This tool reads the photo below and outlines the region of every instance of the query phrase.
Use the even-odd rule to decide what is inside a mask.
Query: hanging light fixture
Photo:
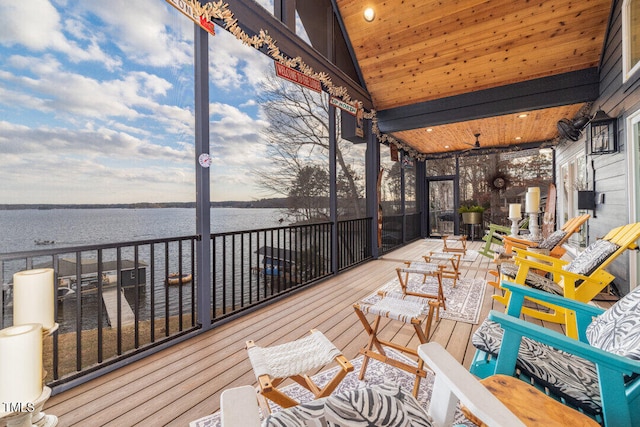
[[[616,127],[617,119],[607,115],[603,110],[599,109],[595,114],[589,123],[590,131],[589,130],[591,149],[591,154],[602,154],[617,152],[617,143],[616,139],[617,135]]]

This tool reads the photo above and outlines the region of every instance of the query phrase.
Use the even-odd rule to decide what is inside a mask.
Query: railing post
[[[196,273],[195,277],[197,288],[197,321],[204,330],[211,328],[211,296],[213,285],[213,279],[211,275],[210,185],[210,175],[208,167],[201,166],[199,160],[200,154],[209,154],[209,124],[208,47],[208,33],[202,29],[198,25],[194,25],[195,75],[195,159],[196,181],[196,233],[199,237],[196,246]]]

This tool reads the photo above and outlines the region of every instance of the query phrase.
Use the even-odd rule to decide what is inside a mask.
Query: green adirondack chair
[[[509,235],[511,232],[511,226],[504,226],[496,224],[490,224],[487,233],[483,236],[482,240],[486,242],[483,248],[478,252],[486,257],[493,258],[495,253],[492,249],[492,244],[503,245],[503,237]],[[527,216],[519,224],[519,230],[525,230],[528,228],[529,220]]]

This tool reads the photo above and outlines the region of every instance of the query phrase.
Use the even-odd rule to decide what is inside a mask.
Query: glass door
[[[450,235],[454,234],[458,224],[456,188],[455,177],[439,177],[437,178],[428,178],[427,185],[429,208],[428,223],[429,237],[440,237],[443,235]]]

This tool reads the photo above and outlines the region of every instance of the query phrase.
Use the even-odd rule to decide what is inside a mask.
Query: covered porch
[[[396,276],[396,269],[406,260],[419,260],[426,252],[442,250],[442,241],[435,239],[422,239],[310,287],[174,346],[52,397],[47,403],[46,412],[59,416],[60,426],[83,425],[186,425],[190,422],[213,413],[219,409],[220,393],[227,388],[256,383],[244,346],[245,341],[250,339],[267,346],[300,338],[313,328],[320,330],[350,359],[354,359],[367,341],[367,335],[354,312],[352,304],[368,295]],[[431,340],[439,343],[462,364],[468,368],[474,353],[470,339],[478,325],[441,318],[432,328],[433,334]],[[404,345],[418,346],[417,336],[398,322],[387,321],[382,330],[382,337]],[[495,266],[487,257],[479,256],[472,262],[464,262],[460,269],[463,278],[480,278],[485,280],[491,277],[487,272]],[[492,309],[501,311],[505,308],[491,298],[496,288],[486,286],[480,313],[480,323]],[[468,248],[478,251],[484,242],[470,242]],[[561,328],[556,324],[545,324],[546,328]]]

